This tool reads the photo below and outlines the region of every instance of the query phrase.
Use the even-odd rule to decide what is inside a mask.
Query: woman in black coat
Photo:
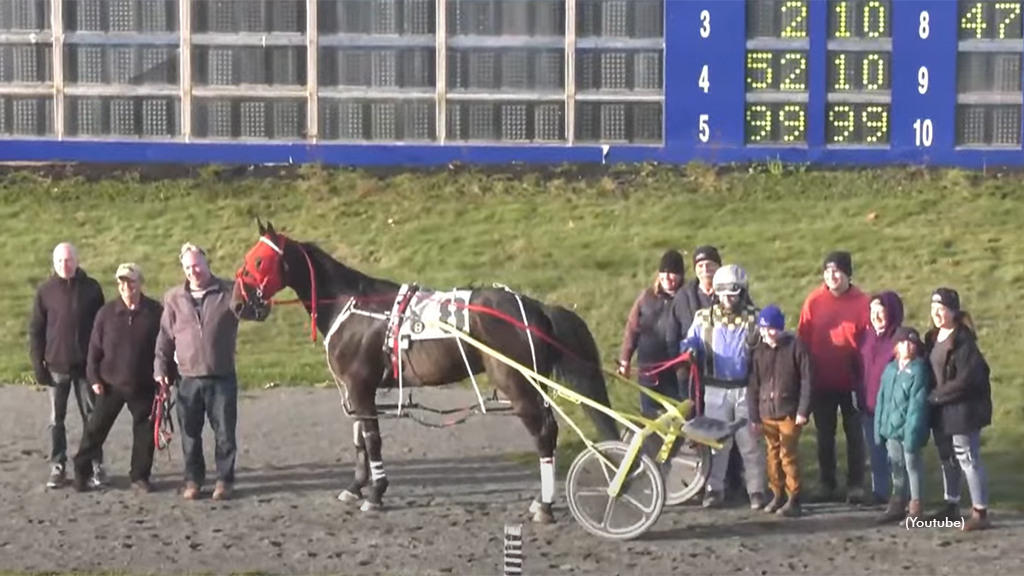
[[[987,512],[987,492],[985,471],[979,453],[981,429],[991,424],[992,410],[989,366],[978,347],[975,328],[969,314],[961,309],[959,294],[951,288],[938,288],[931,298],[931,316],[933,327],[925,336],[925,352],[931,368],[934,386],[928,398],[932,411],[932,423],[935,440],[941,462],[946,506],[932,518],[960,519],[960,488],[962,471],[968,483],[972,504],[972,512],[964,527],[965,531],[989,528],[990,522]]]

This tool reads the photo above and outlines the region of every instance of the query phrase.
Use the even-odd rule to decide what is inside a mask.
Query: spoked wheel
[[[566,482],[566,494],[570,510],[575,519],[590,533],[609,539],[626,540],[635,538],[646,532],[658,520],[665,503],[665,489],[662,474],[653,460],[641,450],[617,497],[608,495],[608,489],[628,451],[629,445],[618,441],[604,441],[581,453],[574,461],[568,471]],[[600,458],[595,450],[609,460],[614,467],[610,467]]]
[[[668,460],[660,466],[665,486],[667,505],[673,506],[685,503],[702,493],[710,474],[712,456],[710,447],[690,441],[684,438],[678,438]],[[654,460],[663,443],[661,437],[654,435],[647,439],[643,450]],[[630,429],[624,429],[622,436],[623,443],[631,443],[633,433]]]

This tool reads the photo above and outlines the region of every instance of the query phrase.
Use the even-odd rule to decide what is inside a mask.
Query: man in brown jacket
[[[178,255],[187,281],[166,292],[155,356],[154,375],[157,382],[172,386],[172,375],[175,362],[181,379],[177,386],[176,402],[185,464],[185,485],[181,495],[190,501],[198,497],[206,475],[202,438],[205,419],[209,418],[215,437],[215,453],[217,480],[212,497],[217,500],[229,498],[235,477],[237,406],[237,385],[235,361],[238,320],[230,307],[233,284],[211,274],[205,251],[187,242]]]
[[[787,516],[797,516],[801,514],[800,497],[801,485],[798,457],[799,439],[802,427],[806,424],[810,407],[811,363],[809,352],[801,341],[785,331],[785,317],[777,306],[771,305],[760,311],[757,322],[762,338],[752,352],[748,390],[750,421],[756,432],[763,431],[767,446],[767,470],[773,498],[764,510]]]
[[[74,457],[75,471],[74,486],[79,492],[87,489],[93,466],[111,429],[126,404],[131,415],[133,442],[129,476],[134,487],[141,492],[150,492],[152,488],[149,481],[153,461],[154,447],[153,424],[149,421],[156,388],[152,372],[156,340],[159,332],[162,309],[158,302],[144,295],[142,291],[143,276],[140,268],[135,263],[124,263],[119,266],[115,274],[119,297],[105,304],[97,314],[89,345],[86,375],[98,398],[95,410],[87,422],[78,453]]]

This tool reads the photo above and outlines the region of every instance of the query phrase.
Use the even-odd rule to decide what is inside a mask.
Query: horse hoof
[[[533,522],[540,524],[554,524],[555,520],[553,515],[550,510],[538,510],[533,513],[532,518]]]
[[[337,496],[338,500],[348,503],[352,503],[357,502],[362,499],[360,495],[354,493],[348,490],[344,490]]]
[[[371,502],[370,500],[365,500],[359,509],[363,512],[375,512],[381,510],[383,504]]]

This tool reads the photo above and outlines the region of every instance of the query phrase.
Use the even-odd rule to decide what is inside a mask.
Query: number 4
[[[708,66],[706,63],[702,68],[699,79],[698,84],[700,88],[702,88],[705,93],[708,93],[710,88]]]

